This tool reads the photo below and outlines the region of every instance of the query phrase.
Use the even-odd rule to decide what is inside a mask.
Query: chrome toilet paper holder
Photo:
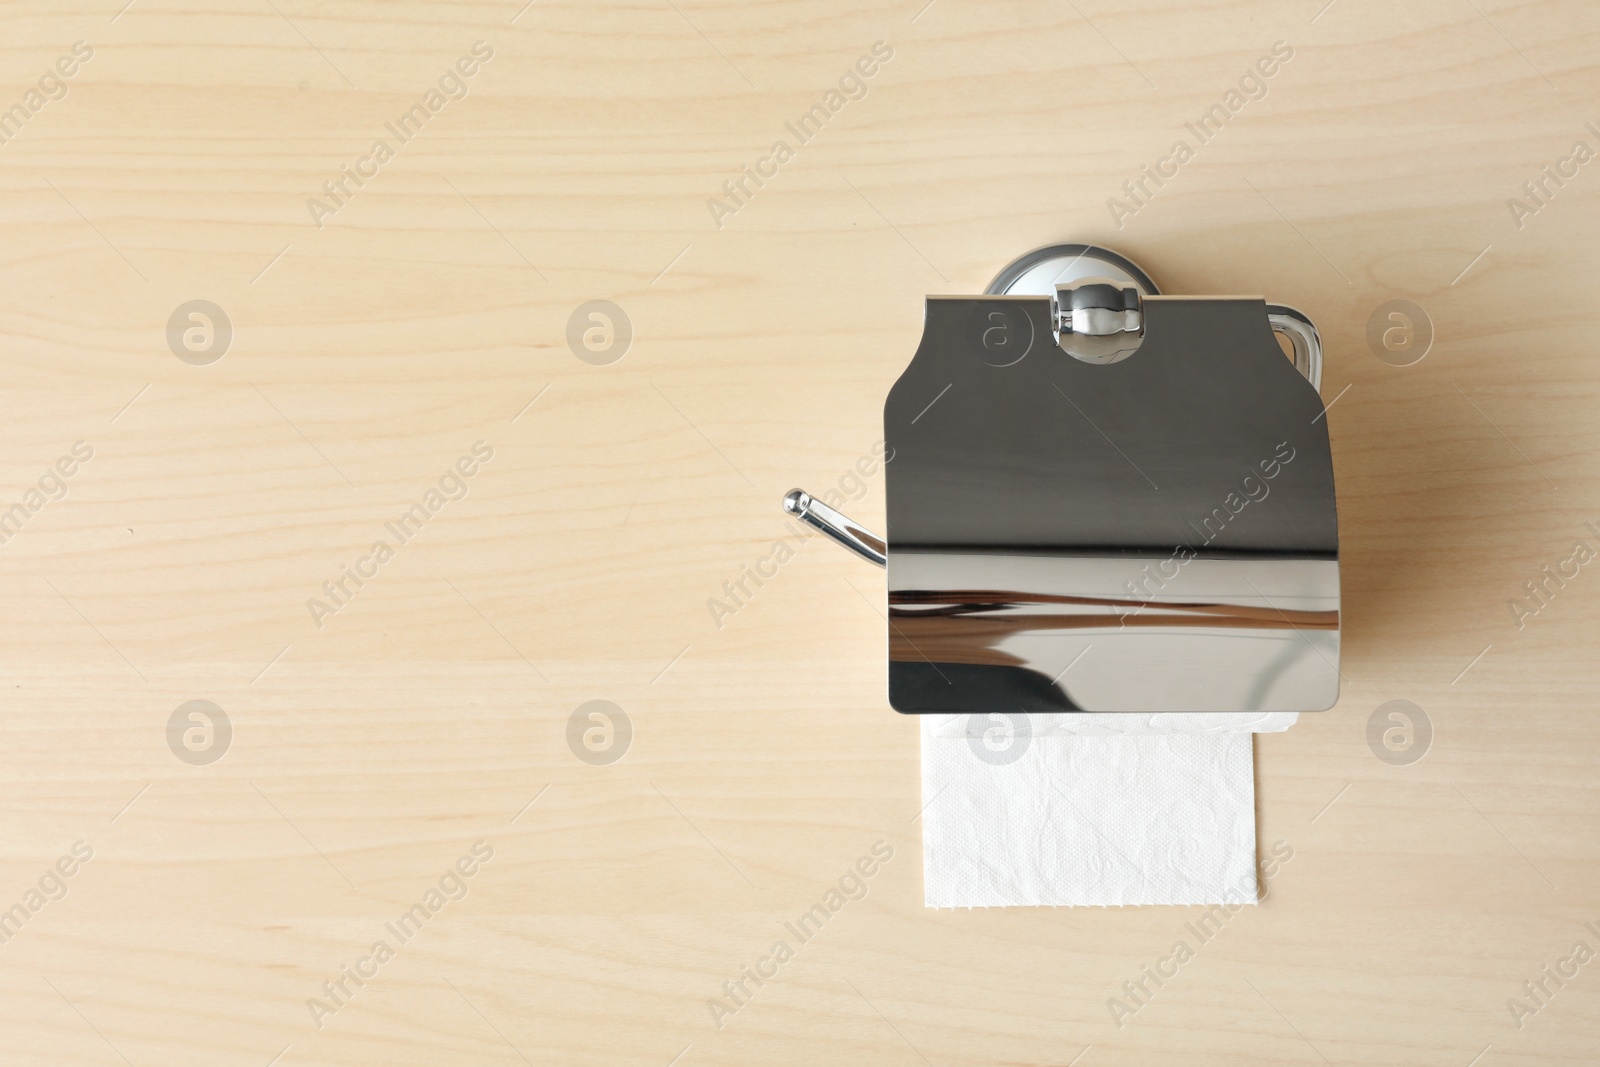
[[[1320,387],[1322,351],[1316,327],[1303,313],[1259,298],[1164,296],[1139,266],[1107,248],[1073,243],[1038,249],[1005,267],[981,296],[929,296],[919,349],[890,391],[884,409],[886,537],[879,537],[798,488],[785,496],[784,509],[887,571],[888,701],[901,713],[1261,712],[1326,710],[1338,699],[1340,640],[1338,538],[1332,458]]]

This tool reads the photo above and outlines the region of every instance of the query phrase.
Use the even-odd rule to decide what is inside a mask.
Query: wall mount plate
[[[1140,290],[1144,296],[1159,295],[1159,290],[1149,275],[1132,261],[1109,249],[1089,244],[1059,244],[1036,249],[1015,260],[1000,271],[984,291],[986,295],[1053,296],[1058,285],[1070,285],[1086,280],[1107,280],[1121,287],[1130,286]]]

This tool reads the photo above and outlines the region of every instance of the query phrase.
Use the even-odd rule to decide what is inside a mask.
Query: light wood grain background
[[[1600,962],[1588,964],[1519,1028],[1506,1002],[1600,924],[1598,574],[1586,568],[1519,630],[1508,603],[1600,519],[1596,271],[1600,261],[1600,162],[1587,165],[1519,228],[1506,204],[1600,120],[1600,10],[1580,0],[1265,0],[842,4],[658,0],[419,3],[199,0],[31,4],[0,4],[0,108],[21,100],[78,40],[94,55],[0,150],[0,510],[17,502],[79,440],[94,454],[0,551],[0,909],[20,902],[79,840],[94,854],[0,949],[0,1062],[7,1064],[923,1064],[1592,1064],[1600,1034]],[[1324,332],[1344,550],[1344,697],[1335,709],[1257,742],[1259,837],[1295,849],[1265,904],[1237,915],[1136,1017],[1114,1025],[1105,1002],[1178,940],[1194,909],[928,911],[921,906],[917,725],[886,708],[879,573],[813,541],[719,628],[706,603],[782,537],[782,491],[837,485],[880,436],[882,398],[916,346],[925,293],[975,293],[1016,254],[1060,240],[1103,241],[1136,258],[1172,293],[1261,293],[1309,312]],[[879,839],[895,854],[855,901],[720,1029],[706,1004]],[[1295,57],[1151,202],[1117,229],[1105,206],[1279,40]],[[320,229],[306,204],[481,39],[495,57]],[[880,40],[894,58],[721,229],[706,205]],[[494,459],[320,629],[306,606],[480,440]],[[306,1006],[479,840],[494,857],[320,1029]],[[1391,298],[1419,303],[1438,335],[1425,360],[1397,369],[1368,349],[1367,319]],[[1435,737],[1421,762],[1393,767],[1368,750],[1367,718],[1393,698],[1425,708]],[[636,335],[620,362],[590,366],[567,348],[568,316],[595,298],[621,305]],[[235,335],[220,361],[192,366],[168,350],[168,316],[196,298],[224,308]],[[625,757],[592,767],[568,749],[568,716],[586,700],[613,700],[633,725]],[[197,698],[226,710],[233,739],[220,761],[190,766],[167,747],[168,717]],[[881,473],[849,510],[882,527]]]

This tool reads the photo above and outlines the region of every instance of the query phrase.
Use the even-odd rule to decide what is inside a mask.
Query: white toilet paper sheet
[[[1257,900],[1252,733],[1284,731],[1298,718],[1293,714],[1137,715],[921,716],[925,903],[932,908],[1057,905],[1207,904]]]

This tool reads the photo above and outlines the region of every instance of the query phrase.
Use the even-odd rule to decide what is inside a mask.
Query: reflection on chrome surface
[[[1149,557],[1079,558],[910,553],[891,556],[889,650],[891,678],[898,698],[919,709],[950,711],[994,710],[1002,693],[1025,711],[1301,711],[1326,709],[1337,698],[1339,639],[1337,562],[1191,559],[1161,592],[1136,598],[1123,591],[1156,560]],[[934,589],[925,581],[985,575],[1010,582]],[[1071,593],[1018,590],[1023,583],[1038,589],[1072,589]]]
[[[1265,303],[1259,299],[1150,297],[1143,302],[1144,339],[1131,356],[1101,365],[1073,358],[1050,343],[1049,300],[1025,297],[929,298],[922,344],[885,403],[885,437],[896,459],[886,466],[889,696],[901,712],[1295,712],[1327,709],[1338,699],[1340,606],[1338,544],[1331,452],[1320,396],[1278,347]]]

